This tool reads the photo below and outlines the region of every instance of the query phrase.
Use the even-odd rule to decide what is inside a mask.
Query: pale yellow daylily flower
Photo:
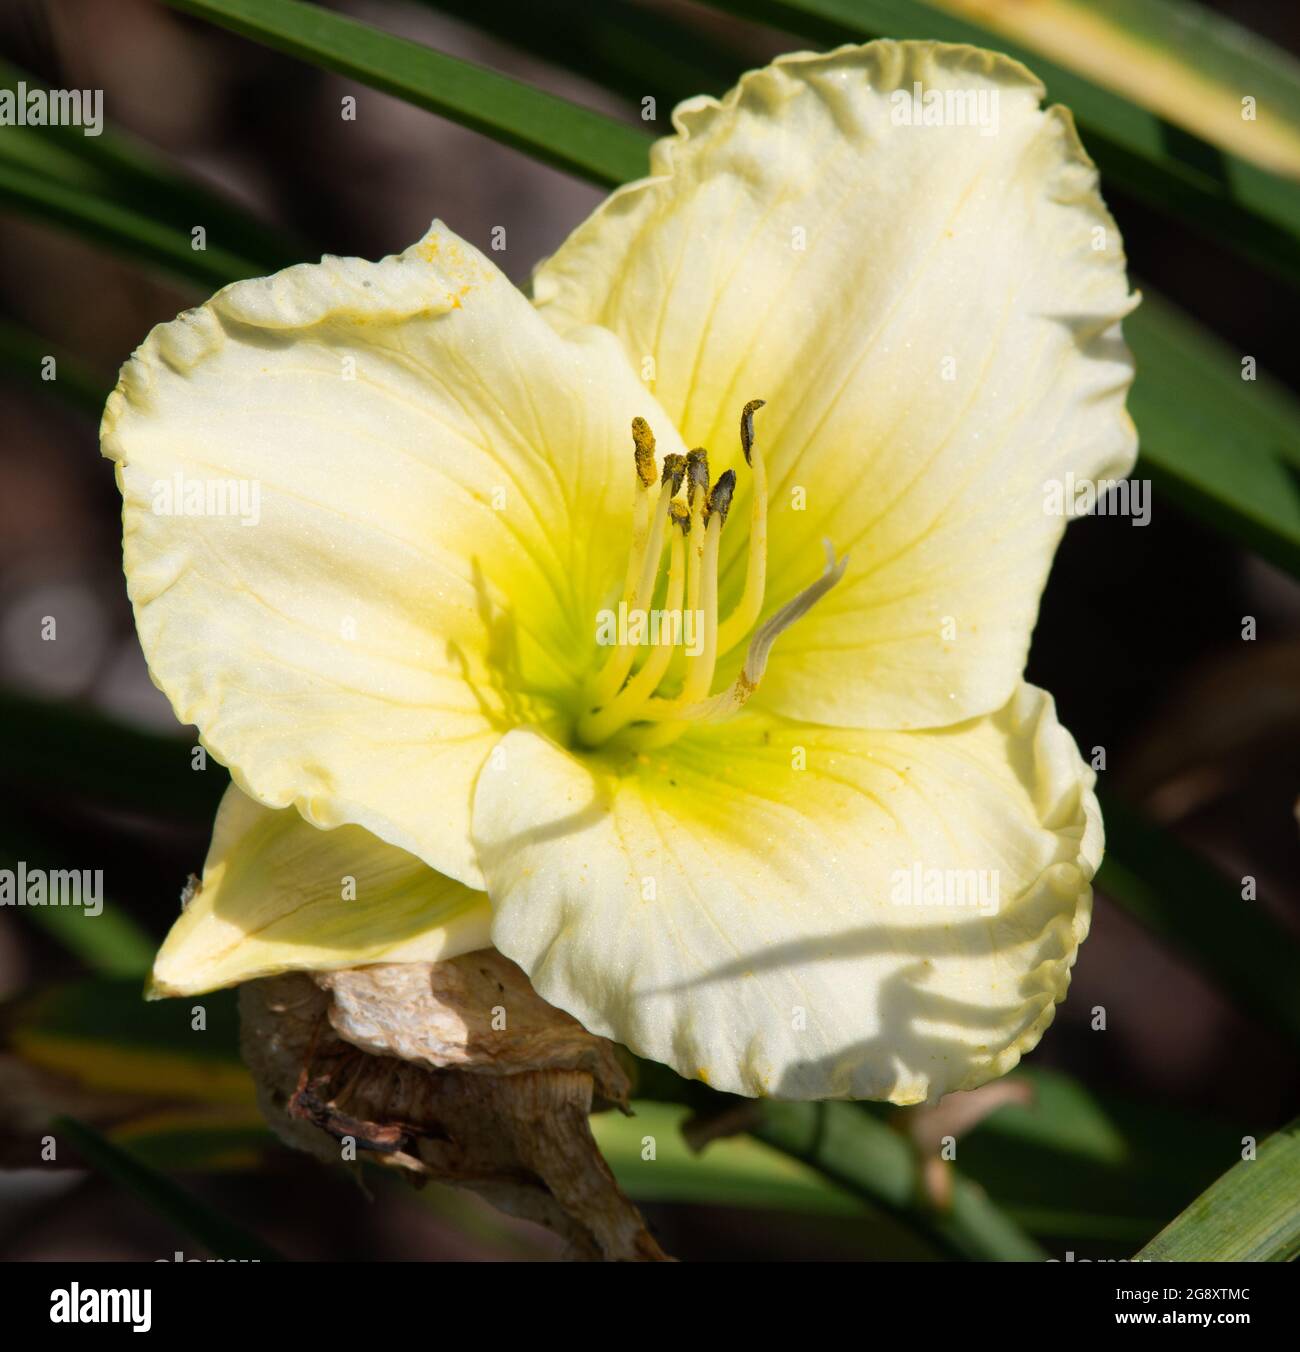
[[[233,778],[200,890],[157,957],[155,993],[194,993],[278,970],[450,957],[490,941],[525,968],[540,993],[596,1031],[727,1091],[917,1101],[1000,1075],[1042,1035],[1085,934],[1102,837],[1090,774],[1045,695],[1020,681],[1040,593],[1064,520],[1043,510],[1045,481],[1123,476],[1136,449],[1123,402],[1132,372],[1119,321],[1132,307],[1121,244],[1067,112],[1040,108],[1041,86],[1016,62],[971,48],[884,42],[779,60],[725,97],[683,103],[646,179],[616,192],[538,272],[531,304],[477,251],[439,224],[405,254],[376,263],[334,258],[233,287],[153,333],[125,369],[102,428],[125,500],[125,562],[141,639],[155,680]],[[618,607],[700,611],[700,632],[675,650],[596,634]],[[186,491],[223,480],[258,486],[256,512],[176,514]],[[976,125],[909,116],[918,84]]]

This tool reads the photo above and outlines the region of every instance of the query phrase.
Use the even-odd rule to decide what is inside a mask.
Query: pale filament
[[[764,675],[770,651],[778,635],[809,611],[815,603],[840,581],[849,561],[848,555],[837,560],[830,542],[824,541],[827,563],[821,575],[771,616],[754,634],[741,671],[729,688],[706,699],[690,702],[681,697],[674,699],[651,699],[636,716],[646,721],[678,720],[679,735],[690,722],[719,722],[731,717],[747,703]]]
[[[767,556],[767,475],[763,453],[753,436],[753,415],[766,401],[754,400],[745,406],[741,421],[741,440],[745,458],[752,471],[752,491],[747,564],[744,592],[735,610],[720,624],[718,632],[718,652],[726,653],[747,635],[761,612],[764,598]]]
[[[644,664],[614,699],[585,721],[583,730],[585,738],[594,744],[606,740],[638,716],[638,711],[656,690],[663,678],[675,650],[671,645],[661,643],[655,646]],[[669,580],[665,604],[668,613],[682,610],[686,567],[686,539],[681,529],[673,532],[670,550]]]
[[[713,680],[718,652],[717,587],[718,558],[723,518],[719,512],[709,518],[704,533],[704,542],[699,562],[700,583],[698,611],[703,617],[703,639],[700,652],[687,658],[686,675],[680,696],[670,703],[686,708],[695,705],[707,696]],[[676,740],[685,727],[662,721],[664,716],[655,711],[670,702],[658,697],[644,700],[634,716],[639,720],[653,719],[660,726],[644,732],[638,740],[638,745],[646,750]]]
[[[686,608],[693,617],[699,614],[705,536],[704,513],[707,505],[708,489],[708,475],[707,454],[702,447],[688,454],[685,476],[688,518]],[[684,649],[675,649],[671,656],[667,679],[675,681],[681,677],[690,659]]]
[[[663,549],[663,539],[673,495],[673,483],[664,481],[648,529],[640,539],[634,539],[624,591],[623,600],[630,612],[652,598]],[[598,706],[606,703],[616,695],[626,679],[636,654],[635,645],[621,643],[615,647],[608,661],[591,685],[590,696],[592,704]],[[650,498],[648,493],[640,493],[637,501]]]
[[[658,643],[631,677],[637,644],[619,643],[590,687],[588,706],[578,721],[577,736],[585,745],[598,746],[638,722],[654,726],[630,729],[627,734],[637,748],[648,749],[675,741],[693,721],[715,722],[732,716],[743,707],[761,681],[776,636],[802,616],[842,578],[848,559],[837,561],[828,542],[827,565],[821,576],[754,630],[742,669],[728,689],[711,694],[719,656],[749,634],[762,610],[765,589],[767,493],[766,467],[753,435],[753,415],[763,401],[746,404],[741,420],[741,445],[754,477],[745,588],[737,608],[719,624],[718,573],[721,539],[734,491],[735,473],[728,470],[709,488],[707,454],[699,448],[686,457],[666,456],[658,502],[647,511],[654,477],[653,438],[643,420],[634,421],[638,477],[637,519],[623,596],[629,610],[649,603],[657,591],[665,531],[671,519],[674,525],[671,539],[664,612],[681,624],[683,599],[690,617],[701,616],[702,630],[699,651],[676,663],[672,644]],[[679,665],[685,667],[678,694],[668,697],[657,693],[666,680],[671,689]],[[685,479],[685,503],[676,496]]]

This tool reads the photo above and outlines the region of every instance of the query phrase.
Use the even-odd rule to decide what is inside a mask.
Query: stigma
[[[666,643],[661,635],[647,648],[623,634],[587,686],[576,730],[578,741],[593,748],[616,739],[644,750],[673,742],[694,723],[720,721],[738,713],[759,686],[775,638],[805,613],[842,578],[848,559],[837,560],[828,542],[826,567],[818,578],[760,623],[766,591],[768,495],[766,466],[753,421],[765,401],[751,400],[740,416],[740,449],[752,478],[744,590],[727,617],[719,617],[718,577],[721,540],[736,493],[736,472],[730,469],[711,481],[706,448],[696,448],[686,456],[666,454],[658,467],[653,434],[643,417],[632,420],[636,485],[632,537],[619,614],[643,613],[662,588],[664,606],[654,614],[669,617],[671,637]],[[720,690],[713,690],[719,658],[748,639],[748,647],[738,675]]]

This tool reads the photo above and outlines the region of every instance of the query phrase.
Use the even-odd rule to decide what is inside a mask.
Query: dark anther
[[[707,495],[709,490],[709,475],[707,451],[702,447],[689,451],[686,469],[688,501],[693,507],[698,491]]]
[[[742,412],[740,430],[742,448],[747,465],[752,463],[751,455],[754,437],[753,430],[753,416],[755,412],[765,406],[765,400],[751,400],[746,404]]]
[[[687,462],[685,457],[675,453],[670,453],[665,456],[662,477],[662,483],[671,485],[670,493],[674,497],[680,489],[686,470]]]
[[[705,515],[707,521],[716,511],[724,526],[732,500],[736,478],[734,470],[729,469],[720,476],[709,495]]]

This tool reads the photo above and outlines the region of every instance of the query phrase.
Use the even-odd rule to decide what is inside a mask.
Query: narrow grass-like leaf
[[[204,249],[195,249],[189,229],[153,217],[146,209],[107,198],[95,188],[64,182],[11,158],[0,158],[0,204],[96,241],[149,266],[160,268],[207,291],[241,278],[260,274],[264,269],[216,241],[208,240]]]
[[[753,1136],[816,1169],[842,1188],[866,1197],[942,1245],[955,1256],[974,1261],[1041,1261],[1047,1256],[1040,1246],[977,1185],[953,1170],[950,1203],[942,1208],[925,1203],[922,1195],[920,1158],[904,1136],[853,1104],[838,1102],[810,1103],[766,1102]]]
[[[1128,406],[1140,433],[1139,477],[1147,475],[1162,492],[1215,529],[1226,533],[1281,567],[1300,577],[1300,407],[1289,393],[1262,374],[1244,380],[1243,354],[1234,352],[1168,303],[1148,293],[1139,309],[1125,322],[1125,333],[1135,356],[1137,375]]]
[[[698,94],[721,95],[747,66],[745,59],[698,25],[685,24],[669,13],[622,1],[593,5],[590,0],[549,0],[543,7],[532,0],[496,0],[489,6],[477,0],[423,0],[429,5],[527,53],[571,72],[624,98],[639,111],[643,98],[655,98],[658,125],[665,125],[667,111],[680,101]]]
[[[891,1127],[883,1116],[848,1102],[792,1102],[736,1100],[718,1094],[699,1083],[686,1081],[662,1065],[638,1059],[636,1096],[661,1102],[686,1104],[705,1116],[738,1111],[737,1128],[809,1167],[842,1191],[888,1214],[951,1257],[982,1261],[1038,1261],[1047,1256],[1034,1240],[975,1184],[954,1168],[950,1174],[951,1194],[947,1206],[934,1206],[924,1198],[919,1156],[906,1137]]]
[[[1101,796],[1107,836],[1107,854],[1096,885],[1163,941],[1182,953],[1226,991],[1242,1009],[1251,1012],[1300,1043],[1300,947],[1256,901],[1248,901],[1209,864],[1163,832],[1148,826],[1132,808],[1108,795]]]
[[[229,779],[225,769],[204,755],[201,769],[195,769],[195,743],[179,735],[162,735],[132,728],[84,706],[56,702],[8,690],[0,690],[0,726],[4,731],[5,758],[0,768],[0,783],[40,785],[117,806],[201,826],[209,825]]]
[[[1300,1255],[1300,1119],[1295,1120],[1260,1143],[1255,1160],[1241,1159],[1136,1255],[1137,1260],[1153,1262],[1289,1262]]]
[[[201,260],[186,259],[180,268],[171,253],[152,260],[181,276],[205,286],[275,271],[303,258],[309,248],[284,231],[262,223],[235,204],[195,182],[169,164],[165,157],[142,141],[107,125],[96,136],[86,136],[80,126],[64,125],[32,127],[9,126],[0,137],[0,165],[32,172],[73,192],[116,205],[131,217],[145,217],[156,226],[166,226],[189,247],[192,229],[204,228],[209,252],[217,250],[217,267],[204,269]],[[33,75],[0,61],[0,89],[44,88]],[[145,234],[133,243],[117,240],[117,246],[148,260],[153,237]],[[13,202],[31,214],[44,214],[39,201]],[[56,218],[64,226],[76,224],[65,215]]]
[[[1300,177],[1300,63],[1285,51],[1205,4],[1183,0],[1036,0],[1031,4],[987,4],[980,0],[924,0],[930,7],[973,18],[999,35],[1043,55],[1223,148],[1290,178]]]
[[[646,171],[649,138],[645,133],[486,69],[389,34],[302,0],[165,0],[171,6],[449,118],[592,182],[606,183],[636,176]]]
[[[263,1165],[270,1153],[282,1147],[253,1104],[245,1108],[197,1109],[149,1113],[114,1125],[106,1133],[110,1141],[159,1170],[213,1173],[252,1171]]]
[[[104,910],[93,918],[78,908],[47,906],[24,907],[24,912],[32,921],[47,931],[58,944],[83,961],[88,968],[107,976],[127,975],[141,977],[148,972],[156,945],[140,927],[110,898],[104,898]],[[12,868],[20,855],[17,850],[4,850],[5,865]]]
[[[632,1117],[602,1113],[591,1118],[592,1132],[619,1182],[637,1201],[689,1202],[855,1216],[863,1216],[861,1200],[834,1185],[814,1169],[744,1135],[719,1140],[700,1153],[690,1150],[680,1131],[690,1111],[684,1105],[634,1101]],[[654,1156],[648,1159],[643,1142],[648,1135],[655,1140]]]
[[[960,1137],[958,1153],[963,1173],[982,1186],[1005,1212],[1042,1240],[1085,1241],[1129,1248],[1150,1238],[1218,1174],[1225,1156],[1240,1140],[1240,1130],[1191,1112],[1100,1093],[1060,1072],[1024,1063],[1013,1074],[1032,1090],[1029,1101],[1007,1103]]]
[[[83,1160],[127,1192],[135,1196],[181,1231],[200,1243],[220,1259],[271,1262],[284,1260],[280,1254],[253,1234],[214,1211],[207,1203],[125,1150],[109,1141],[92,1128],[70,1117],[62,1116],[54,1119],[51,1125],[56,1135],[66,1138]]]
[[[19,904],[15,911],[47,931],[56,942],[82,960],[91,971],[104,976],[141,978],[148,972],[156,945],[134,919],[111,897],[101,895],[102,909],[94,915],[83,905]],[[20,863],[29,870],[72,869],[79,874],[86,865],[86,860],[66,857],[66,851],[57,851],[50,842],[40,840],[26,824],[18,832],[11,821],[4,823],[0,837],[0,866],[18,871]]]
[[[98,421],[109,390],[108,384],[74,357],[23,327],[0,318],[0,372],[24,389],[50,395]],[[48,358],[54,358],[53,379],[45,377],[45,364]],[[4,720],[4,711],[0,707],[0,721]]]
[[[80,1083],[125,1094],[156,1095],[161,1087],[169,1096],[209,1103],[252,1103],[252,1082],[239,1057],[236,993],[226,989],[184,1001],[143,1001],[140,980],[96,978],[51,985],[14,1003],[3,1022],[9,1046],[33,1064],[69,1076]],[[192,1026],[192,1006],[202,1005],[205,1025],[201,1031]]]
[[[987,28],[913,0],[704,0],[709,5],[830,45],[882,36],[946,40],[1004,51],[1026,63],[1047,87],[1049,99],[1069,106],[1083,131],[1085,144],[1107,180],[1189,227],[1273,270],[1293,285],[1300,285],[1300,184],[1212,146],[1152,112]]]

